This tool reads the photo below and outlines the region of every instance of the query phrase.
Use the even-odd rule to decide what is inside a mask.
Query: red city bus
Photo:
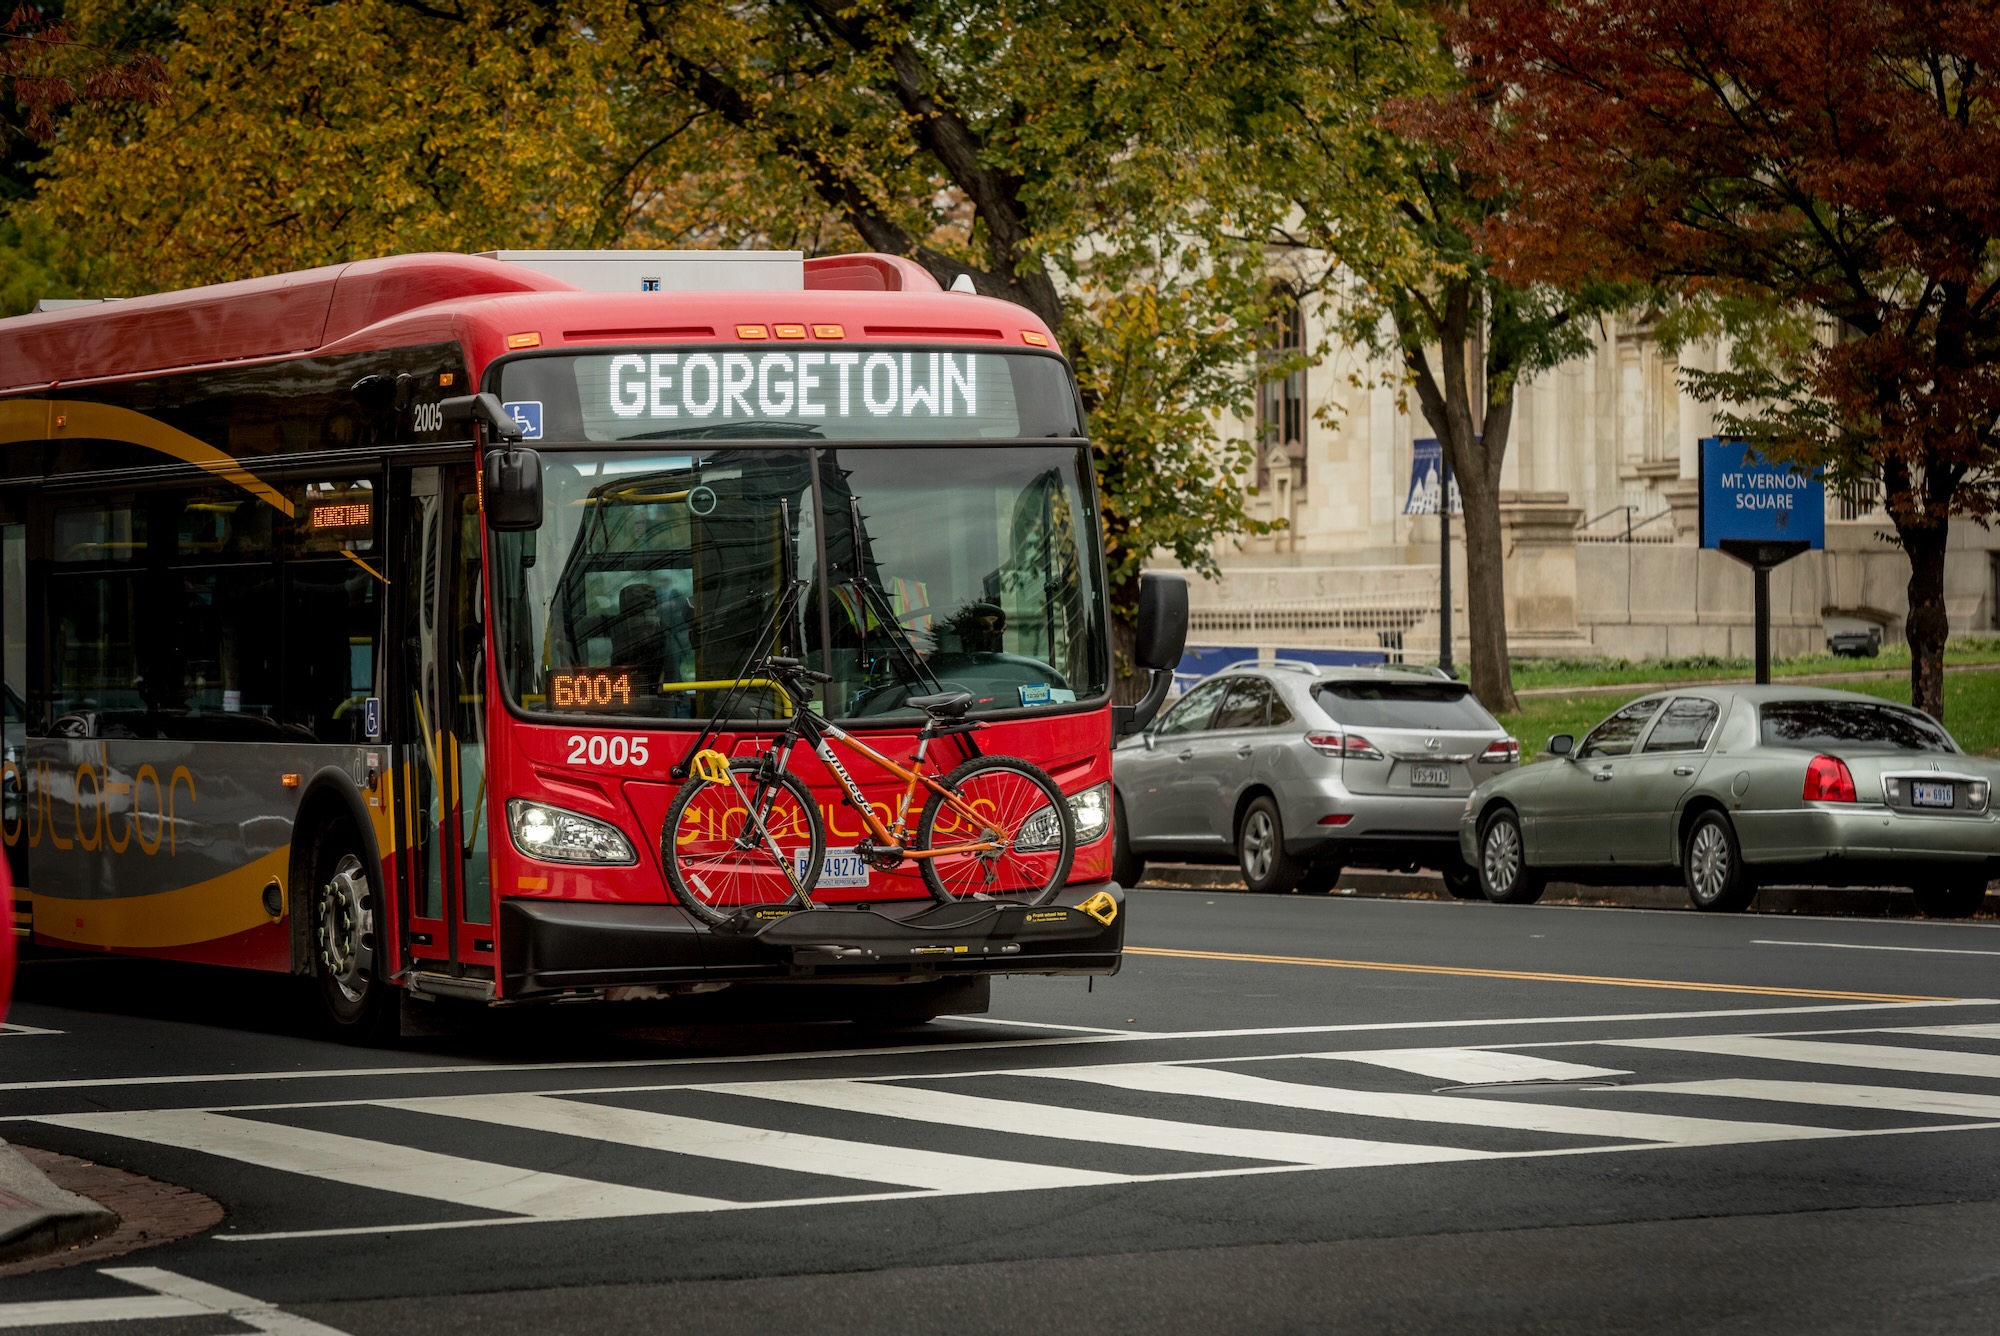
[[[0,828],[18,892],[15,929],[37,943],[310,975],[327,1022],[344,1033],[375,1033],[415,1000],[514,1002],[726,992],[710,1014],[917,1018],[983,1009],[993,974],[1111,974],[1121,962],[1123,893],[1110,881],[1110,746],[1116,728],[1144,725],[1167,679],[1138,708],[1112,706],[1109,631],[1092,464],[1074,379],[1049,330],[1022,307],[954,291],[893,256],[717,252],[507,252],[391,258],[0,320],[0,618],[6,709]],[[774,646],[829,676],[814,707],[889,756],[907,756],[923,715],[905,701],[943,687],[973,695],[971,749],[1028,758],[1054,776],[1076,819],[1077,856],[1054,906],[935,904],[912,868],[830,856],[808,909],[722,932],[692,921],[663,885],[662,827],[684,751],[724,702],[723,753],[751,751],[791,709],[782,692],[738,676],[788,586],[801,582]],[[1185,627],[1185,593],[1176,580],[1146,587],[1140,662],[1170,668]],[[821,807],[831,854],[861,834],[830,776],[804,752],[794,762]]]

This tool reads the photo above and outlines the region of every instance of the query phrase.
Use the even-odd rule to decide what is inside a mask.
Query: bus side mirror
[[[1114,707],[1114,731],[1119,737],[1143,731],[1153,720],[1172,688],[1174,671],[1184,653],[1189,621],[1188,595],[1185,580],[1179,573],[1147,572],[1141,575],[1133,655],[1135,666],[1152,670],[1152,684],[1142,699],[1134,706]]]
[[[1133,660],[1139,667],[1171,673],[1178,665],[1185,649],[1189,622],[1188,592],[1184,577],[1177,573],[1148,572],[1141,574]]]
[[[519,532],[536,530],[542,524],[544,505],[541,459],[536,451],[523,448],[506,448],[485,455],[482,483],[482,504],[488,528],[498,532]]]

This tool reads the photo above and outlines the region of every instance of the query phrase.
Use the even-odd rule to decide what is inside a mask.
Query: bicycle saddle
[[[933,718],[944,719],[955,719],[963,716],[973,702],[972,694],[964,691],[951,691],[934,694],[907,697],[904,703],[922,710]]]

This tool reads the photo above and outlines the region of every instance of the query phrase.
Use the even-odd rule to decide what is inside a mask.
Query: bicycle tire
[[[1041,803],[1054,813],[1058,837],[1056,845],[1012,850],[1018,885],[999,885],[993,859],[980,855],[917,859],[925,883],[934,898],[947,905],[985,894],[1022,894],[1030,905],[1048,904],[1066,881],[1075,853],[1074,817],[1054,780],[1032,763],[1016,756],[987,755],[968,760],[939,782],[959,797],[977,802],[980,776],[1011,774],[1041,795]],[[912,848],[921,851],[936,847],[937,823],[947,809],[942,795],[933,792],[922,811]],[[1000,813],[1020,835],[1023,822],[1039,809],[1024,805],[1034,799],[1019,796],[1006,799],[1009,810]],[[949,831],[943,843],[949,845],[964,835]]]
[[[676,900],[693,917],[713,928],[731,924],[747,909],[790,910],[810,904],[807,890],[816,883],[824,862],[825,833],[818,809],[807,786],[790,772],[770,772],[762,756],[737,758],[731,761],[731,774],[754,774],[757,784],[750,796],[759,801],[765,789],[774,784],[797,805],[787,818],[805,829],[809,852],[804,876],[795,881],[766,847],[741,853],[762,855],[742,859],[744,871],[756,874],[751,884],[774,891],[781,885],[790,887],[790,894],[781,898],[736,898],[709,885],[707,896],[698,892],[708,881],[701,869],[683,866],[682,841],[675,840],[696,801],[717,787],[693,776],[676,792],[663,822],[660,853],[668,884]],[[726,853],[718,841],[717,856]]]

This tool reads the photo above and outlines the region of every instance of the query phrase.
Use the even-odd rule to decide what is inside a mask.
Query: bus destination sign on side
[[[1746,443],[1708,438],[1701,441],[1701,546],[1718,549],[1723,543],[1803,543],[1813,550],[1824,548],[1824,479],[1821,471],[1763,459]]]

